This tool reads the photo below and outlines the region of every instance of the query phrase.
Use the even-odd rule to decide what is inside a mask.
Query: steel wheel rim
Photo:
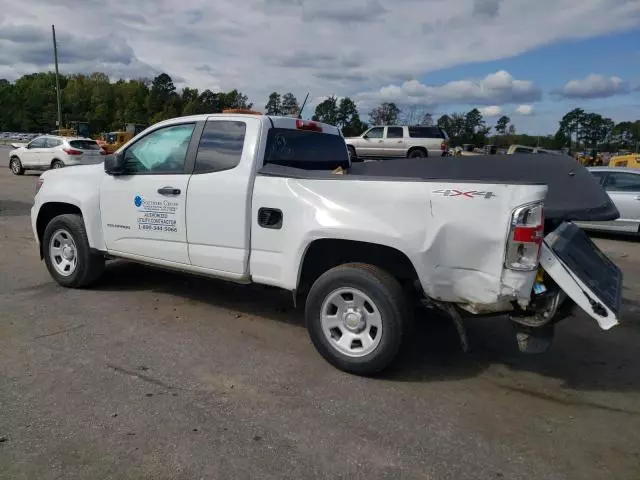
[[[16,159],[12,159],[11,164],[11,168],[14,173],[18,173],[20,171],[20,167],[18,162]]]
[[[349,357],[361,357],[372,353],[379,346],[383,332],[382,316],[379,309],[369,296],[360,290],[350,287],[343,287],[332,292],[325,298],[320,311],[321,328],[326,339],[335,350]]]
[[[59,229],[52,236],[49,243],[49,254],[52,265],[58,274],[67,277],[73,274],[77,267],[77,248],[72,236],[67,230]]]

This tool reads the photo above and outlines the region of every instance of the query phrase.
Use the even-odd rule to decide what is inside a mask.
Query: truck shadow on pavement
[[[557,325],[554,345],[547,354],[531,356],[518,352],[514,331],[508,320],[502,317],[466,321],[472,352],[462,353],[454,324],[445,317],[420,309],[416,310],[416,328],[408,347],[396,364],[381,376],[379,380],[406,382],[426,382],[456,380],[482,376],[501,387],[527,381],[518,374],[529,373],[560,380],[562,389],[585,391],[640,392],[640,360],[637,354],[640,337],[640,324],[636,307],[625,307],[630,321],[607,332],[601,331],[594,321],[583,315],[572,317]],[[122,261],[110,262],[101,283],[93,289],[104,291],[148,291],[160,294],[168,294],[236,312],[238,316],[257,316],[299,326],[304,336],[304,306],[299,304],[294,308],[290,293],[275,288],[253,285],[247,286],[160,270]],[[501,365],[502,374],[483,373]]]

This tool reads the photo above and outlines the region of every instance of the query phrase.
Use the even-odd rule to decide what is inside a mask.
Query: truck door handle
[[[180,189],[169,186],[164,186],[166,187],[158,188],[157,192],[162,195],[178,195],[182,192],[181,191]]]
[[[398,140],[397,143],[402,143],[402,140]]]

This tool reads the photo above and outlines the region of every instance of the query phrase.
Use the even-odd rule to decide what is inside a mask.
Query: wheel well
[[[57,158],[54,158],[51,162],[50,164],[52,167],[55,162],[59,162],[64,164],[65,163],[61,160]]]
[[[312,242],[307,249],[302,262],[298,284],[298,291],[302,293],[306,292],[320,275],[332,268],[347,263],[364,263],[374,265],[388,272],[404,285],[414,288],[418,280],[418,276],[413,265],[407,256],[397,249],[383,245],[357,241],[329,239],[320,239]]]
[[[67,214],[81,214],[80,208],[74,205],[60,202],[49,202],[41,206],[36,222],[36,229],[40,245],[42,245],[42,241],[45,229],[49,222],[58,215]]]
[[[418,150],[424,152],[428,157],[428,150],[424,147],[411,147],[407,152],[407,156],[408,156],[414,151]]]

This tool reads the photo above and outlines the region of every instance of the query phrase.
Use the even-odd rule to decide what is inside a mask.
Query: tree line
[[[331,96],[316,105],[312,119],[338,126],[346,137],[358,135],[372,125],[410,125],[439,126],[447,132],[453,145],[468,143],[477,145],[492,144],[502,145],[517,144],[550,148],[598,148],[602,150],[637,149],[640,142],[640,121],[615,123],[612,119],[577,108],[564,115],[555,135],[537,136],[516,133],[516,129],[509,116],[502,116],[490,126],[478,109],[441,115],[437,120],[425,109],[415,106],[402,109],[393,102],[383,102],[369,112],[369,124],[361,120],[355,101],[348,97]],[[61,103],[64,127],[71,121],[89,121],[91,131],[97,133],[121,129],[127,123],[150,124],[173,117],[203,113],[217,113],[229,108],[253,109],[254,105],[245,94],[235,89],[224,93],[185,87],[178,91],[169,75],[163,72],[152,79],[117,80],[113,83],[105,73],[60,75]],[[57,108],[55,86],[55,75],[51,71],[23,75],[13,83],[0,78],[0,131],[48,132],[56,129]],[[265,114],[297,117],[300,112],[299,102],[291,92],[283,93],[271,92],[264,106]]]
[[[201,92],[197,89],[185,87],[178,92],[169,74],[163,73],[152,79],[120,80],[113,82],[103,73],[86,74],[59,75],[61,94],[61,107],[64,127],[71,121],[89,122],[91,132],[96,133],[121,129],[126,123],[151,124],[163,120],[183,115],[220,112],[227,108],[253,108],[247,96],[236,89],[226,92],[214,92],[208,89]],[[0,78],[0,131],[15,131],[44,133],[56,129],[57,109],[55,74],[47,72],[24,75],[13,83]]]

